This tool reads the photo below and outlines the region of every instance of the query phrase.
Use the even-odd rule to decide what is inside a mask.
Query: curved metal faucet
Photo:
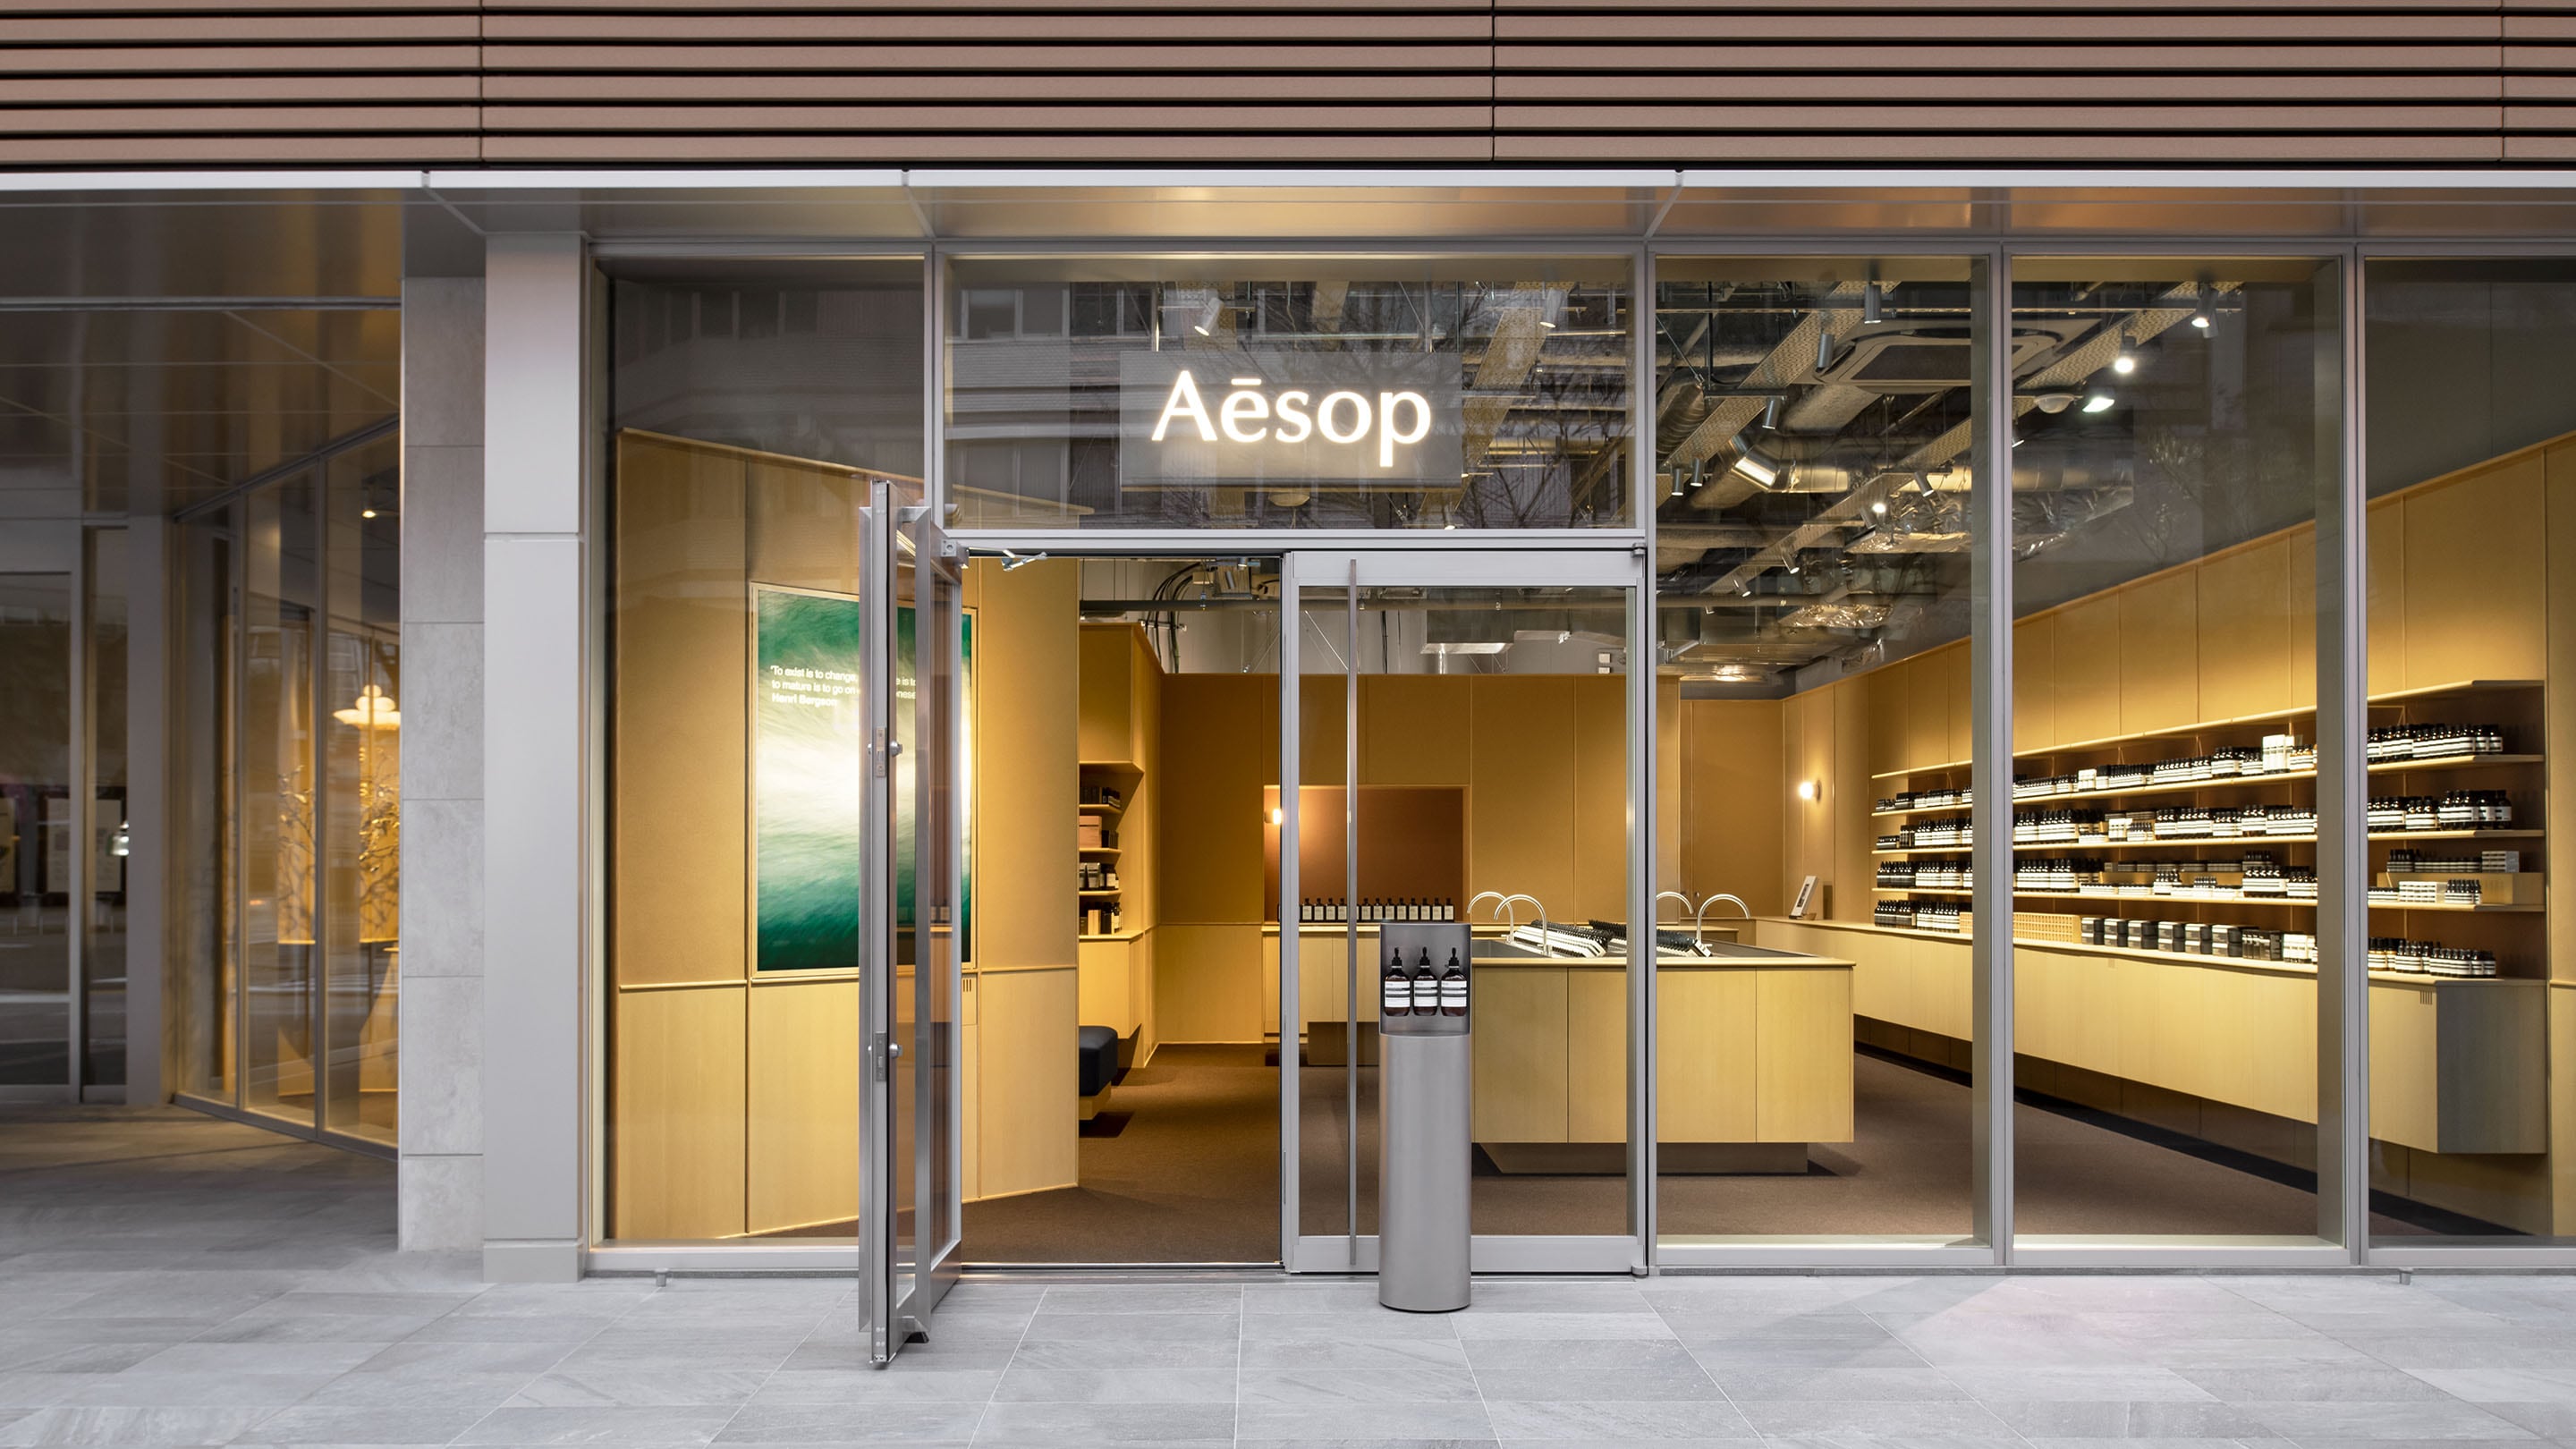
[[[1477,894],[1471,901],[1466,911],[1471,918],[1473,910],[1489,899],[1495,901],[1501,909],[1498,913],[1506,913],[1511,929],[1517,929],[1516,915],[1509,915],[1510,899],[1499,892],[1489,890]]]
[[[1749,907],[1740,898],[1730,894],[1714,893],[1701,902],[1695,910],[1694,925],[1694,945],[1704,945],[1704,921],[1706,909],[1719,901],[1733,902],[1745,919],[1752,919]]]
[[[1532,905],[1538,916],[1541,935],[1540,942],[1543,957],[1553,958],[1552,940],[1548,920],[1543,903],[1533,896],[1522,894],[1516,894],[1505,898],[1506,906],[1512,901],[1525,901]]]
[[[1691,898],[1684,893],[1670,889],[1657,892],[1653,899],[1658,903],[1668,898],[1679,902],[1684,911],[1689,911],[1695,908]]]

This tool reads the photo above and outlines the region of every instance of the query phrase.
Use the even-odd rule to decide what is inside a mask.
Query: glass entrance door
[[[861,741],[857,798],[864,865],[856,914],[862,1033],[859,1112],[861,1309],[870,1362],[883,1367],[910,1340],[926,1336],[933,1308],[954,1278],[958,1215],[956,1100],[959,935],[963,922],[957,814],[960,740],[961,579],[958,556],[911,491],[881,479],[868,485],[860,513],[859,625],[856,727]],[[794,663],[763,658],[765,676],[785,670],[789,689],[811,683]],[[818,681],[827,694],[843,681],[826,677]]]
[[[1387,922],[1468,920],[1474,944],[1472,1261],[1478,1271],[1625,1271],[1642,1264],[1643,1029],[1649,931],[1634,945],[1628,923],[1645,921],[1643,767],[1636,725],[1649,716],[1631,662],[1644,640],[1637,557],[1608,552],[1296,553],[1284,565],[1280,790],[1272,811],[1280,842],[1274,904],[1283,942],[1279,973],[1286,1261],[1297,1272],[1368,1272],[1376,1267],[1382,1114],[1405,1109],[1377,1096],[1378,929]]]

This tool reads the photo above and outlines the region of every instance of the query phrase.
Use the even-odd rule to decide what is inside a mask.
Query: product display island
[[[1808,1144],[1849,1142],[1853,1135],[1852,963],[1848,958],[1743,944],[1710,922],[1707,956],[1667,950],[1657,956],[1659,1137],[1664,1172],[1796,1173],[1806,1171]],[[1481,924],[1473,940],[1475,1006],[1473,1140],[1495,1167],[1507,1173],[1624,1172],[1627,1125],[1628,980],[1625,957],[1546,956]],[[1338,926],[1299,927],[1301,989],[1308,1065],[1338,1065],[1347,1047],[1345,928]],[[1377,972],[1365,970],[1360,1005],[1362,1061],[1374,1060]],[[1362,959],[1374,960],[1375,927],[1360,927]]]

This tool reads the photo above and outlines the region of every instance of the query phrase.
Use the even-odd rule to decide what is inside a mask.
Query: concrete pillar
[[[484,1267],[494,1281],[567,1281],[579,1276],[583,1249],[582,1169],[583,991],[587,881],[584,815],[588,733],[583,548],[589,425],[584,382],[589,267],[578,234],[496,234],[485,256],[483,676],[486,928],[484,942]]]
[[[397,703],[404,716],[400,760],[402,810],[399,1236],[405,1250],[477,1250],[484,1241],[484,707],[484,282],[479,276],[412,276],[402,284],[402,666]]]

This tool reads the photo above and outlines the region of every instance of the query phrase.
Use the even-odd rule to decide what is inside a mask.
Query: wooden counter
[[[1801,1171],[1807,1143],[1852,1139],[1852,961],[1841,957],[1803,954],[1789,957],[1662,956],[1657,959],[1659,1133],[1669,1170]],[[1617,1171],[1627,1138],[1627,961],[1614,958],[1479,958],[1474,962],[1474,1138],[1506,1171]],[[1343,926],[1303,926],[1298,937],[1310,1064],[1338,1064],[1344,1029],[1347,935]],[[1361,1021],[1375,1021],[1373,970],[1362,985]]]
[[[2316,1121],[2316,971],[2308,965],[2020,939],[2014,943],[2015,1043],[2023,1084],[2050,1091],[2044,1072],[2052,1064],[2304,1123]],[[2456,979],[2372,971],[2369,975],[2371,1136],[2382,1141],[2439,1153],[2538,1153],[2547,1147],[2542,981],[2512,978]],[[1962,1042],[1971,1037],[1970,937],[1865,924],[1764,918],[1755,927],[1757,943],[1789,950],[1835,950],[1853,958],[1853,1007],[1860,1016]]]

